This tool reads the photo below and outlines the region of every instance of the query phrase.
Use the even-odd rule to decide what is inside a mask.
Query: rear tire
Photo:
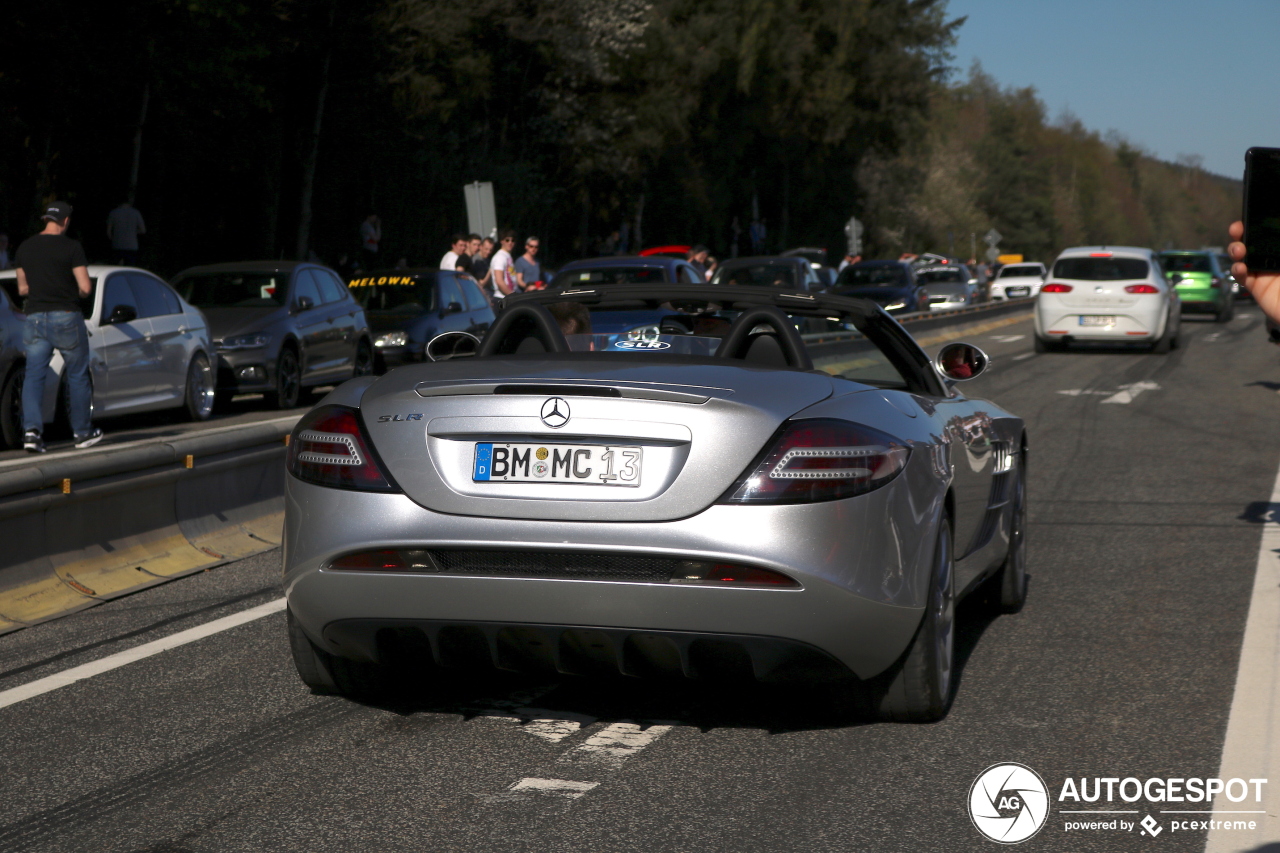
[[[1027,597],[1028,581],[1026,570],[1026,544],[1025,537],[1026,515],[1026,452],[1020,452],[1017,458],[1017,471],[1011,498],[1010,543],[1006,559],[993,579],[993,587],[999,593],[995,601],[997,609],[1004,613],[1017,613],[1023,608]]]
[[[6,448],[20,448],[23,444],[22,392],[25,379],[25,366],[19,363],[9,372],[0,391],[0,435]]]
[[[1163,335],[1152,347],[1152,352],[1155,354],[1166,355],[1170,352],[1174,345],[1177,334],[1173,325],[1173,321],[1171,318]]]
[[[1036,353],[1052,353],[1065,351],[1065,346],[1060,342],[1035,336],[1034,341],[1034,348]]]
[[[277,359],[275,390],[268,393],[268,400],[275,409],[291,409],[298,407],[302,394],[302,385],[301,364],[297,351],[290,347],[283,347]]]
[[[374,702],[394,697],[397,691],[391,667],[369,662],[355,661],[331,655],[315,646],[302,630],[291,610],[287,610],[289,640],[295,667],[302,682],[315,693],[326,695],[337,694],[356,701]]]
[[[913,641],[894,672],[878,703],[878,715],[882,720],[897,721],[932,722],[943,718],[950,707],[953,695],[954,652],[956,599],[950,516],[944,513],[939,524],[925,613]]]
[[[194,422],[207,420],[212,414],[216,404],[215,376],[208,359],[203,353],[197,353],[192,359],[188,369],[184,398],[184,407],[187,418]]]
[[[329,667],[330,656],[316,648],[301,629],[291,610],[287,610],[287,623],[290,646],[295,667],[302,682],[316,693],[327,695],[337,693],[338,689]]]
[[[367,341],[361,340],[357,347],[353,367],[353,378],[362,376],[373,375],[376,371],[376,363],[373,349]]]

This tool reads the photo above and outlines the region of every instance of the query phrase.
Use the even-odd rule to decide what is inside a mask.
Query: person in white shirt
[[[490,263],[494,291],[493,298],[500,299],[520,290],[516,280],[511,252],[515,242],[515,232],[509,229],[501,232],[499,241],[501,248],[494,255]]]
[[[466,255],[467,241],[466,235],[454,234],[451,239],[451,250],[445,253],[440,262],[440,270],[457,271],[464,265],[459,260]]]

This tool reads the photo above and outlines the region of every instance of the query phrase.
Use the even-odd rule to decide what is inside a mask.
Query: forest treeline
[[[162,273],[209,261],[316,254],[330,261],[356,248],[359,223],[372,211],[383,217],[383,257],[432,264],[444,250],[448,233],[466,228],[463,184],[492,180],[501,224],[539,235],[552,262],[587,254],[622,225],[646,244],[704,242],[720,253],[756,215],[766,224],[769,249],[808,244],[843,248],[843,223],[853,215],[865,222],[868,257],[929,250],[968,255],[971,237],[994,227],[1005,236],[1000,248],[1042,259],[1075,243],[1193,246],[1222,243],[1221,229],[1239,210],[1240,183],[1205,173],[1196,162],[1162,163],[1124,140],[1102,137],[1069,117],[1050,119],[1033,91],[1001,89],[977,70],[959,78],[947,53],[964,22],[949,15],[944,0],[120,0],[108,5],[51,0],[11,9],[0,67],[0,226],[16,241],[32,231],[40,204],[56,197],[76,205],[73,228],[93,257],[106,256],[105,215],[131,196],[149,224],[143,261]]]

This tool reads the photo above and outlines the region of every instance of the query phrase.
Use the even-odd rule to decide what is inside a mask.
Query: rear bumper
[[[1164,316],[1162,312],[1150,311],[1135,312],[1131,309],[1092,309],[1084,310],[1075,307],[1050,304],[1045,303],[1045,295],[1041,295],[1035,315],[1035,327],[1037,335],[1046,340],[1094,341],[1116,343],[1148,343],[1159,339],[1164,331]],[[1081,318],[1098,315],[1115,317],[1115,324],[1107,326],[1082,325]]]
[[[925,517],[898,518],[892,507],[911,505],[893,489],[906,487],[906,475],[871,495],[823,504],[776,507],[715,506],[690,518],[664,523],[580,523],[456,516],[430,512],[402,495],[360,493],[317,487],[287,476],[284,581],[290,607],[306,634],[329,653],[359,659],[380,658],[379,636],[395,638],[448,665],[482,660],[507,668],[576,672],[610,670],[632,675],[661,671],[698,678],[726,661],[762,680],[835,667],[868,679],[889,667],[907,647],[921,619],[938,507],[916,507]],[[745,563],[784,572],[802,585],[789,589],[397,572],[334,571],[326,566],[340,554],[382,547],[431,547],[572,550],[675,556]],[[870,531],[864,536],[850,536],[849,529]],[[895,541],[887,531],[909,532]]]

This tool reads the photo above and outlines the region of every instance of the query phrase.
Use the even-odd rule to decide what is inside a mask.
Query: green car
[[[1234,311],[1234,297],[1231,277],[1221,265],[1217,254],[1206,251],[1174,251],[1161,254],[1161,261],[1166,277],[1176,288],[1184,313],[1212,313],[1216,322],[1227,322],[1232,318]]]

